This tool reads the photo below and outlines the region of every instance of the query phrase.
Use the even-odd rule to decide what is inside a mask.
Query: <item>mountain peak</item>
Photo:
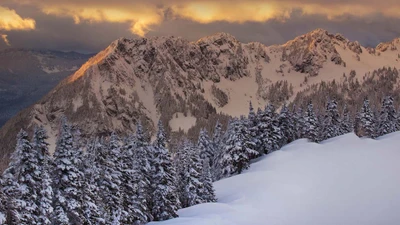
[[[205,43],[216,42],[224,40],[233,43],[240,43],[234,36],[228,33],[223,32],[219,32],[217,33],[200,39],[195,43],[200,43],[204,42]]]

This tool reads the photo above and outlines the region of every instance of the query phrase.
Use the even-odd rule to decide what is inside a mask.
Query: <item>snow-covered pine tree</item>
[[[202,170],[202,166],[201,161],[198,150],[189,140],[185,140],[183,144],[178,153],[176,162],[178,175],[178,192],[180,200],[182,207],[189,207],[203,202],[202,197],[201,199],[202,184],[200,181]]]
[[[100,187],[102,198],[105,203],[104,213],[105,213],[104,217],[106,224],[110,224],[113,220],[114,213],[118,211],[122,211],[122,192],[121,188],[122,182],[122,176],[121,171],[122,167],[121,156],[121,151],[119,143],[119,138],[115,133],[111,133],[110,139],[106,148],[102,148],[102,151],[108,151],[101,154],[107,158],[101,158],[101,164],[102,174]]]
[[[212,142],[214,150],[214,156],[212,164],[212,177],[213,181],[219,180],[220,179],[222,175],[222,171],[220,163],[219,163],[221,159],[223,154],[222,135],[222,125],[218,120],[215,126],[213,138]]]
[[[345,104],[343,110],[342,118],[341,123],[341,134],[345,134],[349,133],[353,131],[353,123],[348,109],[347,104]]]
[[[213,163],[214,154],[215,152],[214,147],[212,142],[206,130],[205,129],[201,129],[199,135],[198,142],[197,146],[200,152],[200,156],[203,161],[207,160],[210,164],[211,166]]]
[[[15,182],[18,183],[19,191],[20,196],[15,196],[16,200],[22,203],[18,213],[20,215],[19,220],[19,224],[39,224],[39,220],[38,215],[39,215],[40,193],[42,186],[40,178],[40,172],[41,172],[38,160],[38,155],[33,148],[29,140],[28,135],[25,131],[21,130],[18,136],[18,141],[16,151],[16,157],[18,157],[14,166],[15,169],[14,174]]]
[[[6,199],[1,186],[0,187],[0,224],[5,224],[6,222]]]
[[[177,195],[176,184],[176,172],[173,164],[172,159],[166,146],[166,141],[167,141],[163,126],[162,126],[161,119],[158,124],[158,128],[157,137],[153,145],[155,151],[154,154],[153,164],[152,179],[153,192],[152,215],[155,221],[160,221],[178,217],[177,213],[176,213],[180,205],[179,200]],[[211,145],[213,143],[207,143]]]
[[[264,154],[264,151],[262,147],[262,143],[260,139],[259,140],[260,134],[258,125],[259,123],[259,118],[256,114],[253,107],[252,103],[250,100],[249,107],[249,112],[247,120],[247,125],[251,138],[251,140],[254,144],[255,142],[255,150],[259,152],[258,156],[260,156]]]
[[[38,207],[38,218],[39,224],[46,225],[51,224],[50,218],[53,211],[52,203],[53,197],[53,190],[51,186],[52,182],[50,175],[53,164],[52,159],[49,152],[48,145],[47,141],[48,137],[47,133],[43,126],[39,126],[34,129],[33,143],[33,147],[38,159],[39,173],[38,177],[39,181],[38,194],[37,203]]]
[[[101,145],[98,138],[94,138],[89,144],[84,154],[82,155],[83,159],[82,168],[84,175],[84,179],[82,184],[83,206],[83,212],[84,224],[91,224],[96,225],[105,224],[104,215],[102,208],[99,184],[100,184],[100,173],[101,169],[98,164],[97,159],[99,153],[102,149]]]
[[[281,147],[291,142],[295,139],[294,131],[293,120],[292,116],[286,104],[285,103],[282,107],[281,111],[278,118],[279,126],[282,134],[282,138],[279,145]]]
[[[135,146],[135,150],[133,155],[135,162],[135,171],[137,174],[136,176],[138,180],[137,182],[138,186],[137,190],[138,190],[137,196],[140,200],[143,214],[147,217],[147,221],[153,220],[151,213],[152,205],[151,205],[153,201],[151,192],[152,180],[151,181],[152,175],[152,164],[151,160],[154,156],[154,149],[149,144],[142,126],[140,122],[138,122],[135,137],[134,135]]]
[[[341,126],[340,116],[337,107],[337,103],[335,100],[331,100],[327,102],[325,114],[323,121],[321,135],[321,140],[325,140],[330,138],[335,137],[340,135],[340,124]]]
[[[224,153],[222,158],[220,162],[222,166],[223,175],[228,176],[236,173],[240,174],[241,172],[249,167],[249,163],[251,158],[252,158],[259,153],[254,150],[254,144],[250,140],[250,136],[246,126],[239,120],[235,118],[230,123],[224,141]]]
[[[202,195],[203,202],[215,202],[217,201],[211,175],[209,163],[208,163],[207,160],[203,161],[203,166],[201,178],[200,182],[203,184],[202,193],[201,191]]]
[[[378,118],[377,135],[377,136],[381,136],[390,133],[397,131],[397,115],[393,102],[393,98],[394,97],[388,96],[383,99],[382,104],[381,110]]]
[[[363,137],[375,138],[375,124],[376,124],[375,120],[374,115],[369,105],[369,100],[365,99],[362,107],[359,113],[358,112],[357,120],[359,124],[357,125],[358,129],[357,130],[357,134],[358,136]]]
[[[306,138],[314,142],[318,142],[319,140],[319,131],[318,120],[314,112],[313,105],[311,102],[308,105],[306,112],[304,114],[303,119],[304,123],[303,127],[302,136],[304,138]]]
[[[298,139],[303,138],[302,133],[303,135],[304,120],[304,116],[303,109],[301,108],[296,108],[296,106],[293,106],[293,115],[294,133],[295,139]]]
[[[74,148],[74,142],[71,130],[71,126],[67,123],[65,117],[62,121],[61,128],[54,155],[53,184],[54,197],[53,204],[54,211],[52,217],[52,224],[58,225],[83,224],[82,189],[83,173],[80,169],[81,163],[79,150]]]
[[[27,204],[24,200],[20,199],[23,195],[23,188],[19,185],[18,178],[20,171],[21,164],[23,164],[21,156],[22,154],[21,152],[25,145],[29,142],[25,131],[21,130],[17,137],[17,143],[16,148],[11,158],[8,168],[4,171],[1,182],[2,184],[2,191],[5,196],[6,220],[6,224],[10,225],[29,224],[24,221],[24,213],[29,213],[29,211],[25,212]]]
[[[271,104],[270,104],[266,106],[264,111],[262,112],[259,124],[260,138],[265,153],[267,154],[279,149],[280,147],[279,143],[281,142],[282,138],[282,133],[279,126],[279,122],[277,116],[275,112],[275,107]]]

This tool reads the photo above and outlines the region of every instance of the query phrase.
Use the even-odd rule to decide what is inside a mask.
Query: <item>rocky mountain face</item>
[[[1,163],[3,168],[14,148],[16,133],[22,128],[30,130],[36,124],[44,125],[50,132],[50,144],[54,146],[61,117],[65,115],[72,123],[79,126],[84,137],[107,134],[113,131],[127,135],[134,131],[136,122],[140,120],[153,133],[157,122],[160,118],[171,134],[189,132],[200,124],[226,116],[237,116],[247,113],[249,100],[256,107],[263,107],[269,102],[279,105],[293,100],[297,93],[306,91],[309,87],[322,81],[342,80],[344,73],[348,75],[353,71],[357,71],[354,79],[361,78],[367,72],[386,66],[394,67],[399,64],[399,42],[378,45],[377,49],[368,49],[355,42],[351,42],[339,34],[333,35],[324,30],[318,29],[281,45],[268,46],[258,43],[241,43],[229,34],[221,33],[203,38],[196,42],[190,42],[180,37],[161,37],[134,39],[121,38],[87,61],[80,69],[60,83],[42,99],[7,122],[0,131],[0,150],[3,156]]]
[[[81,54],[74,52],[63,52],[43,50],[17,49],[7,49],[0,51],[0,127],[9,119],[23,109],[33,104],[41,98],[47,93],[63,79],[75,72],[81,65],[89,59],[92,55]]]

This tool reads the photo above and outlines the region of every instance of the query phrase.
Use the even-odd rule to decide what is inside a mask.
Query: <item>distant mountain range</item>
[[[121,134],[128,134],[134,131],[136,122],[140,119],[150,131],[154,131],[159,119],[166,125],[169,134],[176,132],[188,132],[192,128],[224,114],[231,116],[237,116],[248,113],[249,100],[256,107],[263,107],[269,102],[279,105],[295,100],[297,93],[303,93],[321,82],[342,81],[349,78],[362,81],[367,73],[385,67],[395,67],[400,65],[400,39],[380,44],[375,48],[365,48],[356,41],[350,41],[340,34],[332,34],[320,28],[281,45],[267,46],[260,43],[241,43],[229,34],[221,33],[203,38],[196,42],[190,42],[180,37],[160,37],[133,39],[121,38],[90,59],[73,74],[62,81],[50,92],[35,104],[25,109],[6,123],[0,131],[0,151],[3,156],[1,163],[3,168],[15,146],[15,137],[19,129],[24,128],[31,130],[34,124],[43,124],[50,133],[50,144],[54,146],[60,119],[64,114],[74,124],[79,126],[84,137],[107,134],[113,130]],[[81,63],[88,56],[81,56],[76,59],[56,57],[55,62],[66,61],[72,63],[60,67],[43,64],[46,60],[38,52],[39,56],[26,56],[37,61],[28,64],[29,60],[13,61],[15,68],[26,66],[45,73],[55,71],[73,71],[73,65]],[[25,76],[27,85],[30,76]],[[55,74],[47,74],[48,79]],[[18,52],[9,54],[18,56]]]
[[[17,49],[7,49],[0,51],[0,128],[9,119],[23,109],[31,105],[37,101],[47,93],[58,83],[66,77],[72,74],[85,62],[93,55],[87,55],[74,52],[64,52],[45,50]]]

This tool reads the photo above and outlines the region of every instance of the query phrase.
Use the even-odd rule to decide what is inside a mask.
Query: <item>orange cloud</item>
[[[0,36],[3,40],[7,46],[11,46],[11,45],[7,37],[9,36],[5,34],[0,34]]]
[[[283,21],[290,18],[291,13],[296,10],[308,15],[323,15],[330,19],[339,19],[346,14],[361,17],[377,14],[381,14],[385,16],[400,18],[400,5],[397,0],[384,0],[380,1],[372,0],[358,0],[342,1],[320,0],[241,0],[220,0],[216,1],[206,0],[149,0],[145,1],[133,0],[87,0],[83,1],[79,0],[14,0],[14,2],[37,5],[44,13],[57,16],[73,18],[76,24],[84,22],[95,23],[103,22],[122,23],[129,23],[131,32],[143,36],[150,30],[152,26],[161,24],[164,17],[163,12],[167,9],[171,9],[175,16],[192,20],[201,23],[210,23],[218,21],[224,21],[232,23],[257,22],[263,22],[274,19]]]
[[[35,22],[33,19],[27,18],[23,18],[17,14],[14,10],[0,6],[0,30],[4,30],[8,31],[13,30],[30,30],[35,29]],[[4,41],[4,36],[3,39]]]

